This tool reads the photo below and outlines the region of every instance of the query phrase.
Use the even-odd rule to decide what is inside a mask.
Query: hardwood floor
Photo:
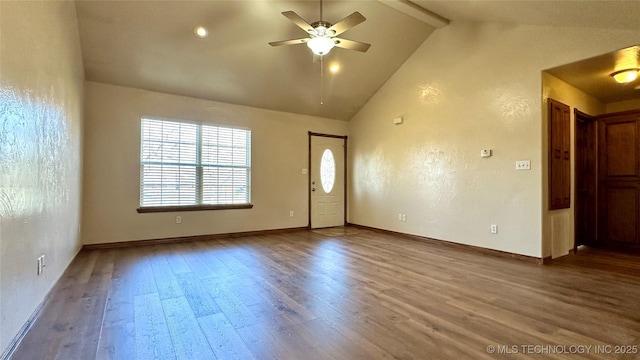
[[[100,250],[83,250],[68,269],[12,359],[331,359],[454,359],[541,358],[639,359],[632,347],[640,345],[640,262],[638,258],[597,251],[584,251],[543,266],[517,260],[495,257],[355,228],[344,228],[207,241]],[[495,345],[496,353],[489,353],[486,347]],[[616,349],[632,354],[615,354]],[[582,354],[566,354],[581,350]]]

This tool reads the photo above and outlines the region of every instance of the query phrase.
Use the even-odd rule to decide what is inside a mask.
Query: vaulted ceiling
[[[319,20],[319,2],[310,1],[98,1],[76,2],[86,77],[90,80],[206,99],[302,114],[349,120],[431,33],[435,28],[376,1],[327,1],[324,5],[324,19],[334,24],[356,10],[368,18],[365,22],[342,34],[343,38],[370,43],[372,47],[365,53],[334,48],[324,59],[323,91],[321,95],[320,62],[305,45],[271,47],[268,42],[305,37],[305,33],[282,15],[283,11],[293,10],[309,22]],[[193,31],[198,24],[207,27],[211,33],[204,39],[195,38]],[[328,64],[341,63],[341,70],[335,75],[328,72]]]
[[[350,119],[406,60],[437,29],[424,21],[423,8],[453,21],[485,21],[586,27],[639,29],[640,0],[614,1],[498,1],[476,0],[453,1],[391,0],[324,1],[324,20],[335,23],[357,10],[368,19],[344,33],[340,37],[373,44],[366,53],[335,48],[321,61],[304,44],[271,48],[268,42],[305,37],[305,33],[282,15],[283,11],[293,10],[309,22],[319,20],[319,1],[243,0],[217,1],[76,1],[81,44],[87,80],[274,110],[346,120]],[[193,29],[200,24],[207,27],[211,33],[202,40],[194,36]],[[338,63],[341,69],[335,74],[328,71],[329,66]],[[402,11],[402,7],[411,8],[408,14]],[[321,64],[325,67],[321,77]]]

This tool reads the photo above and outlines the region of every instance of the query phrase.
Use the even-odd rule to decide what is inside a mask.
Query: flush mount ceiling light
[[[626,69],[617,71],[611,74],[615,81],[622,84],[629,83],[633,81],[638,77],[638,73],[640,69],[636,68],[632,68],[630,69]]]
[[[208,29],[203,26],[198,26],[194,29],[194,33],[197,37],[202,38],[206,38],[208,35]]]

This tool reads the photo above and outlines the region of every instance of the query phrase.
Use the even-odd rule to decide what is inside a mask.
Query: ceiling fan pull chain
[[[320,83],[320,104],[322,105],[324,104],[323,99],[323,72],[324,74],[323,67],[323,60],[324,56],[321,56],[320,59],[320,78],[321,76]]]

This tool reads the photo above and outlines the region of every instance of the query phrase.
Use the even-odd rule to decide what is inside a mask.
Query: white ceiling
[[[536,1],[526,0],[411,0],[416,4],[453,21],[478,21],[512,23],[539,25],[624,29],[640,29],[640,1],[636,0],[540,0]]]
[[[256,107],[346,120],[350,119],[431,33],[434,28],[376,1],[325,1],[324,20],[335,23],[357,10],[368,19],[339,37],[373,44],[367,53],[334,48],[324,59],[325,66],[337,62],[343,67],[338,74],[332,75],[325,70],[323,89],[324,105],[320,105],[320,62],[305,45],[271,47],[268,42],[306,37],[305,33],[282,15],[282,11],[293,10],[309,22],[319,21],[319,2],[311,1],[232,1],[76,1],[86,76],[89,80]],[[192,32],[198,24],[209,28],[211,34],[205,39],[197,39]]]
[[[640,98],[640,79],[627,84],[619,84],[615,82],[611,76],[611,72],[632,68],[640,68],[640,46],[634,46],[628,48],[586,59],[573,63],[564,65],[546,70],[552,75],[597,98],[605,103],[609,103],[626,100]]]
[[[373,44],[366,54],[337,48],[324,58],[325,70],[321,95],[320,76],[320,63],[305,45],[270,47],[267,42],[305,37],[305,33],[283,16],[282,11],[293,10],[309,22],[319,20],[319,1],[242,0],[218,1],[76,1],[81,43],[87,80],[269,109],[345,120],[349,120],[436,28],[383,4],[387,0],[324,1],[324,20],[334,23],[357,10],[367,18],[365,22],[344,33],[341,37]],[[640,29],[640,0],[612,1],[571,0],[567,1],[489,1],[485,0],[431,1],[414,0],[415,4],[453,21],[482,21],[606,28]],[[197,24],[209,27],[210,35],[205,39],[197,39],[192,32]],[[341,71],[333,76],[325,67],[335,62],[341,63]],[[325,105],[319,104],[322,95]]]

